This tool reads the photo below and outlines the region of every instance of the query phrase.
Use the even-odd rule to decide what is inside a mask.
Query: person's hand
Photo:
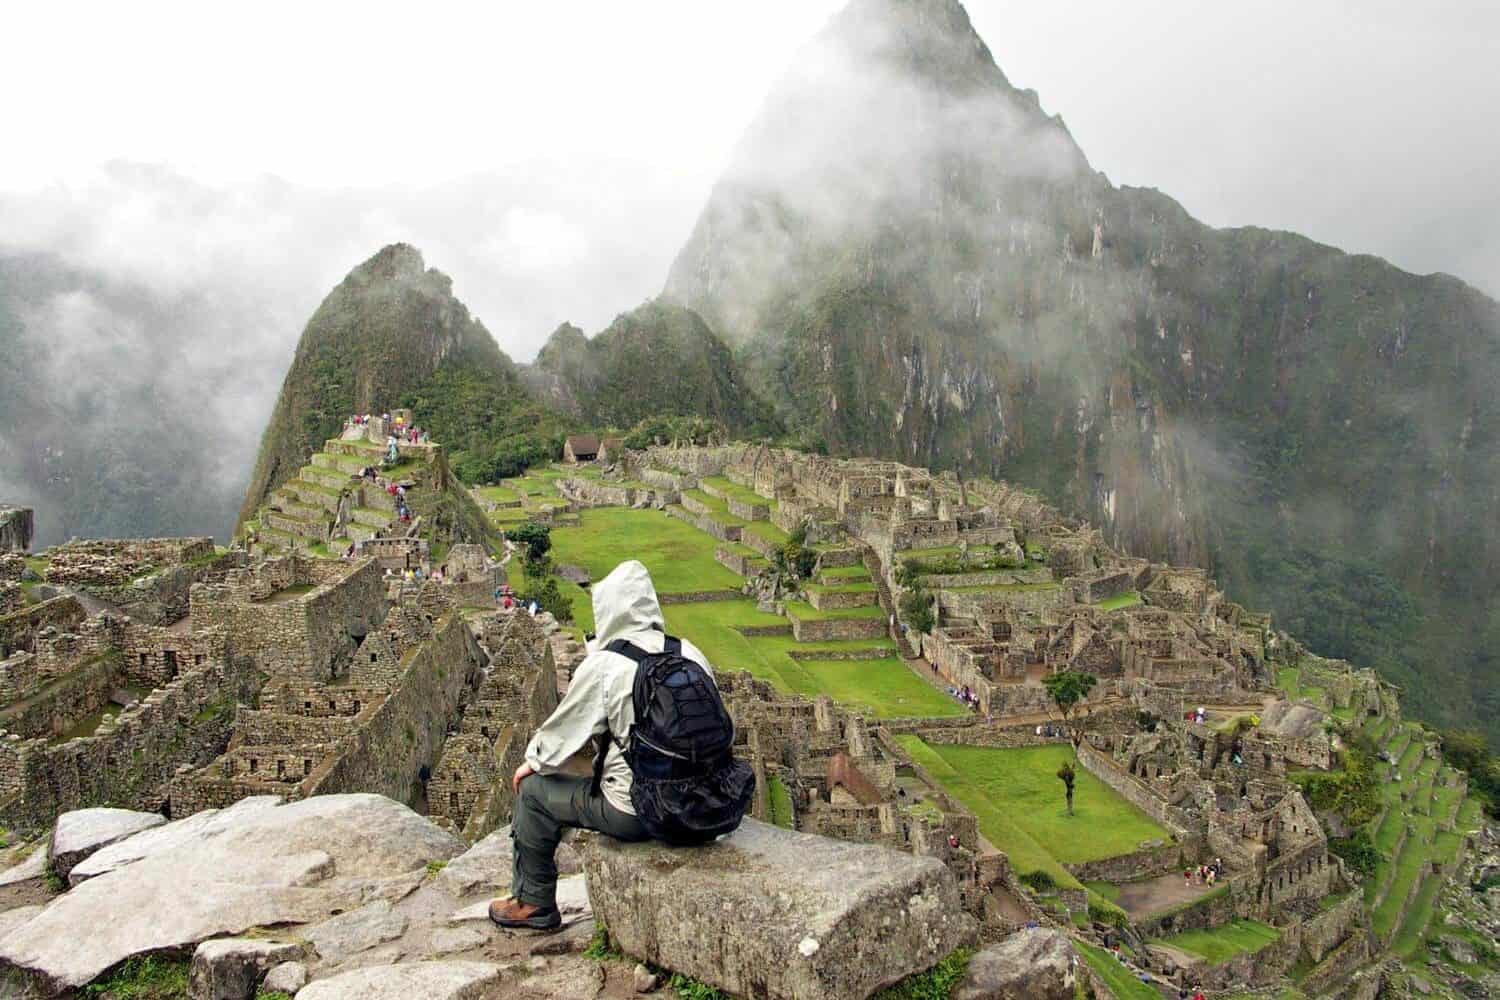
[[[521,782],[527,777],[535,773],[534,769],[527,763],[523,762],[516,770],[513,777],[512,785],[514,794],[519,795],[519,790]]]

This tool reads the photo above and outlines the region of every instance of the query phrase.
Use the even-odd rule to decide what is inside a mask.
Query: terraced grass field
[[[787,692],[813,697],[826,693],[842,704],[878,718],[962,716],[967,710],[913,673],[898,657],[895,645],[885,638],[821,642],[796,642],[785,617],[762,611],[749,598],[668,604],[663,608],[669,630],[696,643],[719,671],[745,670]],[[637,558],[646,565],[662,595],[739,589],[744,580],[713,560],[719,542],[693,525],[655,511],[598,508],[581,511],[578,525],[554,527],[552,555],[556,563],[580,565],[597,581],[624,559]],[[574,610],[574,629],[580,634],[593,630],[591,593],[573,584],[559,581]],[[882,618],[879,606],[824,613],[800,603],[797,611],[810,618]],[[517,561],[512,561],[512,581],[522,588],[527,584]],[[747,635],[741,629],[781,629],[785,634]],[[850,585],[862,582],[851,575]]]
[[[1142,841],[1168,838],[1167,831],[1080,766],[1076,766],[1075,815],[1067,816],[1063,785],[1055,775],[1061,763],[1074,760],[1071,748],[1063,746],[1005,749],[925,744],[918,736],[900,736],[901,744],[955,797],[976,815],[982,835],[998,849],[1007,852],[1018,873],[1045,871],[1062,886],[1081,887],[1062,865],[1099,860],[1135,851]]]
[[[1154,987],[1144,983],[1107,951],[1081,940],[1075,940],[1074,945],[1088,964],[1118,1000],[1161,1000],[1162,996]]]
[[[1140,593],[1131,591],[1099,602],[1094,606],[1103,611],[1113,611],[1141,605],[1142,601]]]
[[[1195,930],[1185,932],[1163,939],[1162,944],[1202,957],[1216,965],[1242,954],[1256,952],[1279,939],[1280,933],[1277,929],[1254,920],[1237,920],[1229,924],[1212,930]]]
[[[645,564],[661,594],[740,589],[743,579],[714,560],[716,540],[691,525],[660,512],[619,508],[598,508],[581,511],[579,528],[562,527],[552,530],[554,563],[581,565],[596,581],[626,559],[637,559]]]

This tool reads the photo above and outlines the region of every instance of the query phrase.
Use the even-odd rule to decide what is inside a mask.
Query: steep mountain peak
[[[327,439],[333,436],[349,413],[389,410],[424,392],[439,373],[490,380],[500,391],[520,393],[515,367],[485,328],[453,294],[451,278],[436,269],[428,269],[418,248],[398,242],[385,247],[352,270],[326,297],[305,328],[263,438],[257,465],[241,511],[242,522]]]
[[[882,62],[951,86],[998,85],[1011,88],[986,45],[975,29],[963,4],[955,0],[855,0],[835,15],[814,45],[835,43],[867,62]]]
[[[395,243],[386,246],[351,271],[348,279],[365,282],[379,280],[408,280],[419,277],[426,271],[425,261],[419,249],[407,243]]]

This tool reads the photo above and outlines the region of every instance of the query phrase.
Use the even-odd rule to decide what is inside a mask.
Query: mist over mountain
[[[37,545],[48,545],[75,535],[146,536],[176,534],[225,534],[240,496],[263,412],[260,400],[274,388],[274,369],[267,363],[264,331],[276,318],[243,297],[212,295],[200,290],[169,293],[141,283],[65,264],[51,255],[0,253],[0,419],[8,431],[0,437],[0,496],[36,507]]]
[[[780,426],[799,442],[992,473],[1038,488],[1136,552],[1211,566],[1238,601],[1268,608],[1317,651],[1377,665],[1408,686],[1408,703],[1436,718],[1497,720],[1496,516],[1500,493],[1493,386],[1500,383],[1496,302],[1454,278],[1416,275],[1282,231],[1205,227],[1162,192],[1112,184],[1035,93],[1012,85],[961,6],[952,0],[855,0],[794,58],[741,140],[670,269],[662,298],[584,338],[654,288],[692,219],[696,192],[627,158],[537,157],[491,172],[424,185],[323,189],[266,178],[214,186],[161,166],[114,162],[87,182],[0,196],[0,391],[0,500],[35,504],[40,545],[70,536],[211,533],[227,537],[299,332],[337,327],[307,321],[352,263],[396,239],[421,247],[464,293],[456,308],[514,357],[526,359],[565,315],[581,325],[560,330],[533,367],[488,358],[461,371],[435,363],[361,398],[353,381],[297,375],[311,396],[271,420],[280,469],[355,407],[418,403],[468,479],[483,479],[551,442],[566,427],[627,422],[642,411],[704,413],[752,434]],[[1433,240],[1466,244],[1453,260],[1488,261],[1482,224]],[[394,342],[426,330],[421,310],[390,322]],[[277,473],[260,468],[249,494],[262,495]],[[1471,203],[1433,190],[1434,205]],[[350,369],[387,370],[372,355]]]
[[[801,54],[752,124],[669,274],[664,295],[698,312],[734,344],[763,394],[779,405],[788,424],[842,454],[881,454],[917,464],[977,470],[1031,485],[1098,524],[1124,549],[1212,567],[1236,599],[1270,608],[1317,651],[1381,666],[1429,714],[1495,723],[1492,604],[1500,546],[1492,530],[1500,505],[1500,427],[1493,387],[1500,382],[1500,306],[1449,276],[1416,277],[1373,257],[1351,256],[1288,232],[1207,228],[1158,191],[1116,187],[1092,168],[1060,119],[1044,114],[1035,94],[1011,86],[956,0],[854,0]]]
[[[773,435],[781,431],[771,406],[752,387],[729,346],[694,311],[656,299],[618,317],[593,339],[571,324],[563,324],[552,335],[525,376],[541,399],[578,415],[593,426],[628,429],[648,416],[702,416],[719,423],[732,433],[743,436]]]

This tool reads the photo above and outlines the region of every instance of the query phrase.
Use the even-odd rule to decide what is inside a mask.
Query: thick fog
[[[50,4],[10,12],[0,85],[8,95],[5,157],[0,158],[0,268],[45,257],[50,278],[0,284],[0,336],[42,405],[12,406],[0,454],[0,498],[48,503],[48,483],[79,474],[77,449],[107,446],[119,452],[96,468],[151,467],[171,443],[172,489],[203,497],[193,529],[224,533],[301,326],[330,287],[384,243],[417,244],[515,359],[529,360],[555,325],[567,319],[592,332],[654,293],[769,88],[839,3],[787,0],[746,7],[662,0],[650,4],[490,5],[325,4],[244,12],[185,4]],[[1045,111],[1061,114],[1091,163],[1115,182],[1160,187],[1209,224],[1284,227],[1421,272],[1443,269],[1500,295],[1500,140],[1488,125],[1500,81],[1490,70],[1500,13],[1455,0],[1413,7],[1380,0],[1358,6],[1277,2],[1227,7],[1155,0],[1129,5],[972,1],[969,14],[1013,84],[1038,90]],[[125,527],[167,532],[193,498],[155,496],[155,512]],[[43,541],[119,523],[40,512]]]

